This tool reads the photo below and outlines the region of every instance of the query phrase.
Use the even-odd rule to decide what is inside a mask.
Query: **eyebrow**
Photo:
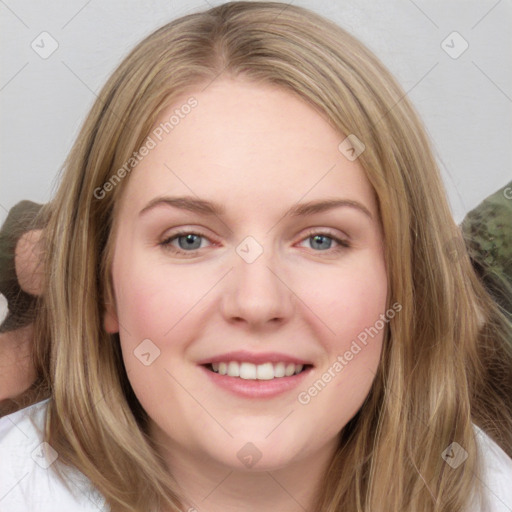
[[[210,216],[224,216],[226,211],[223,205],[191,196],[176,197],[166,196],[159,196],[150,201],[139,213],[139,217],[158,206],[165,205],[174,207],[179,209],[191,211],[200,214]],[[324,200],[311,201],[294,205],[285,213],[285,217],[301,217],[315,214],[341,207],[349,207],[360,211],[373,220],[373,216],[367,207],[357,201],[346,199],[326,199]]]

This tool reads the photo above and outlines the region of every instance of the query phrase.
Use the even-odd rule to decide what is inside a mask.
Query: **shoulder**
[[[488,508],[484,511],[501,512],[510,512],[512,509],[512,460],[495,441],[490,438],[482,429],[473,424],[476,439],[479,452],[482,462],[482,472],[478,477],[482,481]]]
[[[62,511],[105,512],[109,510],[104,499],[94,488],[86,477],[76,470],[66,469],[61,466],[66,473],[66,486],[54,471],[54,464],[58,464],[58,454],[44,439],[44,426],[50,398],[9,415],[0,418],[0,511],[19,512],[30,510],[32,512],[58,512]]]

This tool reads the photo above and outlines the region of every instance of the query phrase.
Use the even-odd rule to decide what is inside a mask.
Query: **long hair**
[[[511,326],[485,290],[473,270],[450,211],[440,174],[423,126],[401,87],[374,55],[344,29],[304,8],[273,2],[232,2],[169,22],[139,43],[120,64],[99,94],[64,165],[59,188],[45,212],[49,219],[46,234],[46,284],[37,322],[37,364],[44,383],[52,391],[45,438],[59,454],[59,460],[81,470],[106,498],[113,511],[148,511],[163,505],[177,512],[184,499],[147,433],[147,416],[132,391],[122,361],[118,334],[108,334],[101,325],[106,303],[113,302],[111,275],[112,233],[116,207],[128,178],[128,174],[106,193],[104,186],[143,144],[160,113],[188,90],[224,77],[241,78],[282,87],[315,107],[340,134],[340,142],[351,133],[366,145],[358,160],[375,192],[384,234],[390,303],[399,302],[403,309],[386,327],[381,361],[372,388],[363,406],[340,433],[339,444],[318,494],[315,511],[385,511],[434,512],[463,510],[473,492],[478,489],[480,465],[472,422],[485,430],[508,454],[512,454],[511,370],[512,356],[504,338],[512,334]],[[469,453],[466,461],[456,469],[450,468],[441,455],[455,441]]]

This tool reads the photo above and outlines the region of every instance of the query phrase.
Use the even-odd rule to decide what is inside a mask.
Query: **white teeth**
[[[243,362],[240,366],[240,378],[245,379],[256,379],[257,377],[257,369],[256,365],[249,363]]]
[[[283,362],[275,363],[268,362],[263,364],[257,365],[246,362],[239,363],[235,361],[228,362],[212,363],[211,366],[214,372],[232,377],[238,377],[247,380],[271,380],[275,378],[288,377],[298,374],[304,369],[304,364],[284,363]]]
[[[285,364],[281,362],[274,365],[274,377],[278,377],[278,378],[286,376],[285,375]]]
[[[274,378],[274,369],[272,363],[266,363],[264,364],[258,365],[256,368],[256,375],[258,380],[270,380]]]
[[[235,362],[229,362],[227,370],[227,375],[233,377],[239,377],[240,375],[240,370],[239,365]]]
[[[285,376],[291,376],[294,374],[295,370],[295,365],[292,363],[290,363],[286,365],[285,372]]]

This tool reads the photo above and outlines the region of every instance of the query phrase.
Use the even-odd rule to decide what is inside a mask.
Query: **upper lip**
[[[235,351],[214,356],[198,361],[198,365],[203,365],[213,363],[228,362],[232,361],[243,362],[247,362],[258,365],[269,362],[274,363],[278,363],[280,362],[307,365],[312,365],[312,363],[304,359],[282,353],[272,352],[265,352],[257,353],[243,350],[241,351]]]

